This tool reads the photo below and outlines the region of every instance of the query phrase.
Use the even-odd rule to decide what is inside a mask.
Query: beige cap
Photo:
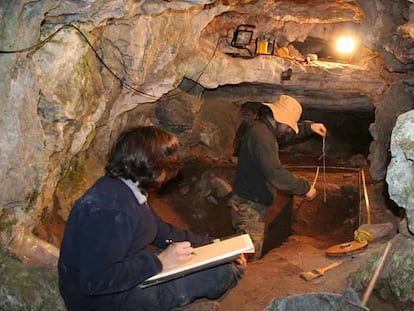
[[[292,97],[285,95],[281,95],[277,101],[273,103],[262,103],[267,106],[271,109],[274,118],[277,122],[285,124],[292,128],[297,134],[299,131],[297,123],[299,120],[302,113],[302,108],[299,102]]]

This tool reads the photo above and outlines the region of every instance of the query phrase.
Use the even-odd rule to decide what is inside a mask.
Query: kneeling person
[[[166,310],[187,305],[198,298],[218,299],[228,290],[236,285],[243,274],[246,263],[242,255],[237,262],[225,264],[173,280],[145,288],[139,286],[142,282],[166,268],[187,262],[193,255],[193,247],[210,241],[210,240],[180,229],[162,220],[151,207],[146,191],[148,187],[164,183],[176,175],[180,167],[178,155],[178,142],[175,136],[155,127],[137,127],[125,131],[118,137],[110,152],[105,175],[97,180],[93,186],[75,203],[68,218],[62,243],[58,267],[60,292],[69,311],[90,310]],[[172,246],[166,242],[171,239],[175,242]],[[150,250],[149,245],[156,246]]]

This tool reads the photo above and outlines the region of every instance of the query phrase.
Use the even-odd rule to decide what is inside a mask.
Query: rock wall
[[[386,180],[388,184],[388,189],[391,199],[406,210],[408,227],[412,234],[414,234],[414,109],[402,114],[398,117],[394,128],[392,132],[391,143],[391,160],[388,166]]]

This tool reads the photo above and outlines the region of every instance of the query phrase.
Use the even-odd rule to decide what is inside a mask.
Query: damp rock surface
[[[62,311],[66,310],[62,299],[59,294],[57,272],[55,268],[48,268],[34,267],[23,263],[15,256],[6,251],[4,248],[0,248],[0,310],[9,311],[37,310],[48,311]]]

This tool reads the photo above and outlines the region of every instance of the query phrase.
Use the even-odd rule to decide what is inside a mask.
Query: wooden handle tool
[[[307,281],[309,281],[317,278],[322,276],[325,272],[338,266],[343,263],[341,262],[343,261],[336,261],[327,266],[310,271],[306,272],[302,272],[300,275],[300,277]]]

